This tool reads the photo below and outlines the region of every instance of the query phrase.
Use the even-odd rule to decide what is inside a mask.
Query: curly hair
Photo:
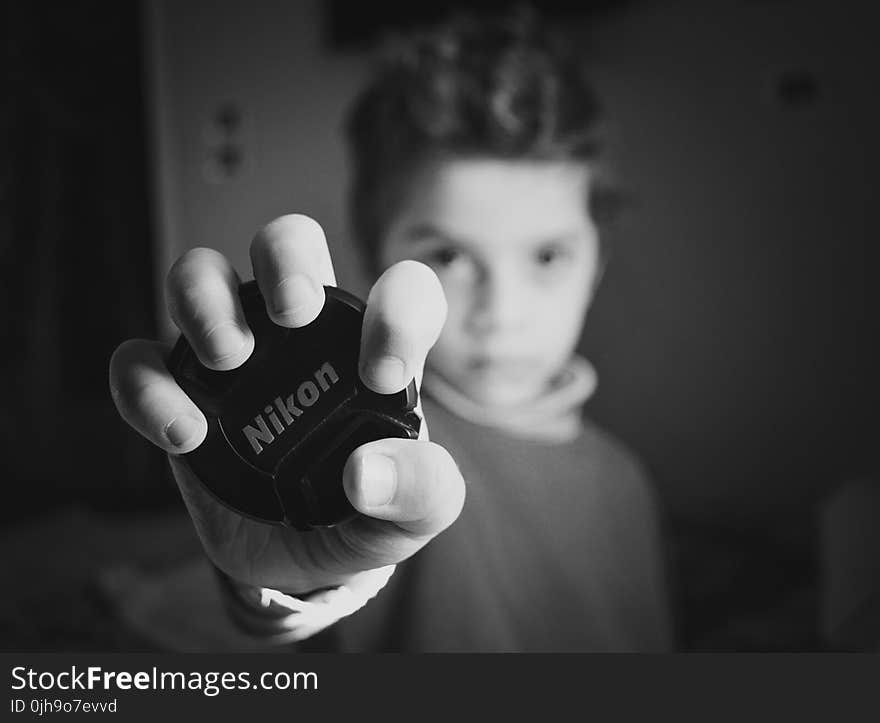
[[[595,157],[598,149],[594,129],[599,113],[596,99],[583,77],[577,60],[554,46],[534,11],[519,9],[511,13],[495,17],[458,16],[441,25],[391,42],[375,76],[356,99],[348,115],[345,128],[353,170],[349,198],[352,228],[371,258],[412,173],[428,159],[439,157],[486,157],[507,159],[586,160]]]

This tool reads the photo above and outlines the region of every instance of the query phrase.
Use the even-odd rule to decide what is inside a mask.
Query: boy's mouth
[[[525,378],[533,374],[539,366],[538,360],[533,357],[510,355],[478,355],[471,358],[468,365],[472,371],[482,374],[513,379]]]

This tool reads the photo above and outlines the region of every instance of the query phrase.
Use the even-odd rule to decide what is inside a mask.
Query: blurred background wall
[[[335,51],[325,43],[327,7],[316,0],[238,2],[234,0],[175,2],[146,2],[156,138],[158,193],[162,223],[160,276],[180,253],[191,246],[208,245],[226,252],[244,278],[251,278],[248,245],[257,228],[277,216],[294,210],[320,219],[331,245],[340,283],[356,281],[356,269],[346,238],[343,207],[346,177],[344,153],[339,128],[344,108],[357,90],[365,70],[363,53]]]
[[[25,519],[77,501],[119,510],[145,509],[174,499],[162,457],[120,424],[107,391],[107,367],[112,350],[124,337],[156,335],[153,231],[146,138],[148,126],[144,93],[141,14],[138,4],[83,0],[77,3],[38,1],[0,4],[0,304],[0,376],[4,388],[0,405],[0,471],[3,481],[0,521]]]
[[[601,85],[618,142],[614,145],[621,174],[638,204],[617,236],[617,252],[588,328],[588,345],[603,374],[599,404],[603,414],[649,457],[676,509],[754,515],[776,505],[789,507],[875,463],[878,358],[871,337],[878,297],[869,278],[875,260],[874,175],[880,155],[877,102],[865,84],[878,64],[878,50],[855,3],[742,2],[673,4],[615,16],[598,31]]]
[[[600,386],[591,411],[639,449],[657,474],[672,509],[685,514],[755,517],[774,507],[802,504],[873,463],[876,354],[867,345],[875,296],[868,282],[870,240],[876,232],[871,177],[878,163],[877,109],[867,83],[878,54],[858,7],[816,2],[608,2],[579,4],[549,3],[547,15],[574,31],[590,57],[589,67],[606,105],[611,163],[634,205],[611,233],[612,261],[588,323],[584,348],[600,369]],[[159,275],[180,252],[193,245],[210,245],[227,253],[244,277],[249,277],[248,244],[256,228],[283,212],[310,213],[323,224],[342,284],[365,292],[345,222],[346,169],[340,130],[344,111],[368,69],[363,48],[333,35],[338,12],[358,17],[357,4],[262,0],[209,2],[148,2],[161,227]],[[391,3],[379,2],[362,11],[365,35]]]

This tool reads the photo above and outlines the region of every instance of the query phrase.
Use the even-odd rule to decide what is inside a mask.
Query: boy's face
[[[389,226],[380,250],[380,262],[385,266],[407,258],[421,261],[434,268],[445,290],[450,310],[442,334],[428,357],[427,365],[473,401],[488,405],[513,405],[537,398],[570,357],[578,341],[599,265],[598,233],[587,212],[588,170],[585,165],[558,161],[517,161],[489,159],[448,159],[431,163],[413,178],[406,197]]]

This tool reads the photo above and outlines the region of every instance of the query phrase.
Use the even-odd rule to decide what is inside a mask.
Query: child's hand
[[[207,423],[201,412],[177,384],[164,364],[169,348],[157,342],[130,339],[116,350],[110,364],[110,387],[119,412],[133,428],[170,454],[171,466],[206,552],[216,565],[238,581],[297,593],[341,583],[356,572],[396,563],[412,555],[457,518],[464,500],[464,483],[455,463],[444,448],[428,441],[425,423],[420,440],[384,439],[364,445],[351,454],[344,471],[344,487],[352,505],[364,515],[334,528],[303,533],[246,519],[214,501],[176,456],[194,450],[205,438]],[[414,376],[419,384],[426,355],[436,341],[445,320],[446,303],[440,283],[432,271],[420,263],[404,261],[389,268],[370,290],[364,322],[360,360],[360,377],[374,392],[393,393],[402,390]],[[182,256],[168,273],[167,302],[172,317],[205,366],[222,371],[239,367],[250,356],[255,340],[245,324],[237,293],[239,279],[227,259],[213,250],[195,249]],[[273,321],[283,326],[298,327],[313,321],[325,303],[322,285],[336,285],[330,256],[321,226],[307,217],[294,215],[278,218],[259,233],[250,247],[253,270]]]

